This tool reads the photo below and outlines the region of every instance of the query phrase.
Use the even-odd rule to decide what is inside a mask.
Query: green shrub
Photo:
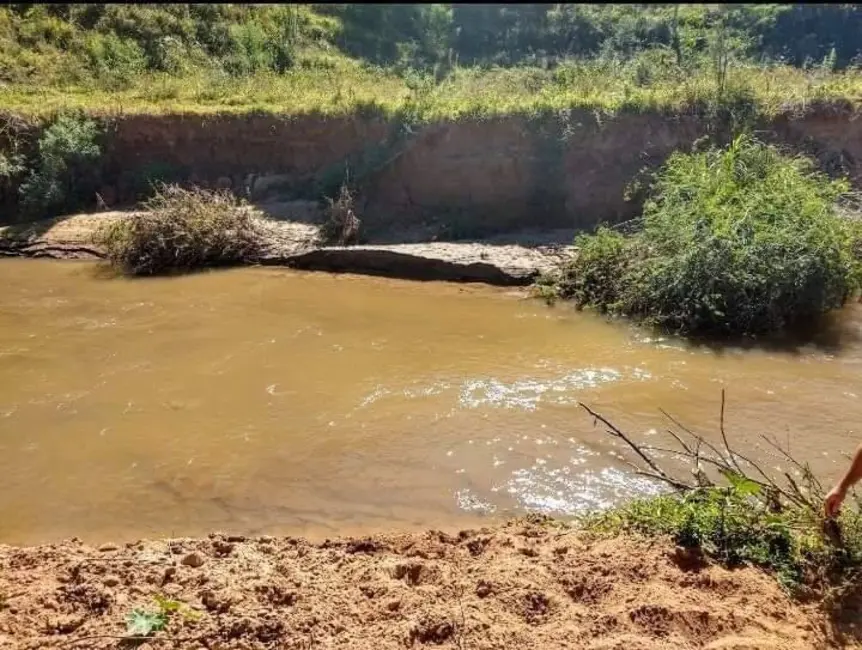
[[[228,265],[255,260],[262,251],[263,238],[260,220],[239,200],[227,191],[214,192],[198,189],[186,190],[174,185],[163,185],[157,189],[153,197],[144,204],[145,212],[136,216],[115,221],[105,226],[96,233],[95,242],[105,249],[108,261],[116,268],[129,275],[153,275],[211,266]]]
[[[762,499],[755,498],[750,491],[758,488],[743,479],[736,486],[705,488],[683,493],[638,500],[588,518],[587,525],[594,530],[605,533],[634,532],[648,536],[666,536],[684,548],[697,548],[729,567],[750,564],[772,570],[785,586],[792,590],[811,589],[821,592],[855,580],[862,565],[862,519],[857,507],[846,506],[841,519],[842,541],[840,546],[829,542],[822,532],[822,515],[802,506],[789,506],[770,510]]]
[[[224,67],[231,74],[237,76],[249,75],[261,70],[269,69],[273,54],[268,45],[266,34],[263,28],[257,22],[249,22],[241,25],[231,25],[229,30],[233,46],[231,54],[225,60]]]
[[[112,32],[107,34],[92,33],[88,37],[85,45],[85,49],[88,65],[97,77],[110,89],[117,90],[130,87],[133,82],[135,76],[141,74],[146,68],[147,62],[143,51],[135,41],[121,39]]]
[[[718,437],[705,435],[689,428],[665,412],[668,434],[675,440],[664,445],[638,439],[583,403],[579,405],[610,437],[621,443],[619,458],[641,477],[649,477],[672,492],[628,502],[606,511],[588,514],[581,523],[589,530],[603,534],[637,533],[645,536],[668,538],[683,549],[673,555],[683,568],[696,569],[707,557],[730,567],[748,564],[768,569],[796,595],[811,595],[825,605],[849,604],[860,594],[859,579],[862,575],[862,505],[856,493],[846,502],[838,520],[824,518],[823,505],[827,490],[805,459],[796,459],[785,445],[765,434],[761,439],[777,454],[785,468],[762,465],[731,446],[725,426],[726,392],[722,390]]]
[[[95,121],[81,116],[63,115],[44,131],[38,142],[38,152],[28,177],[18,188],[23,211],[33,216],[52,216],[60,212],[73,210],[94,200],[94,194],[99,185],[101,148],[99,144],[102,129]]]
[[[853,253],[854,227],[836,213],[836,202],[848,190],[845,181],[831,181],[813,170],[810,160],[791,156],[743,135],[724,150],[672,155],[657,175],[644,209],[642,223],[637,233],[625,237],[601,228],[596,234],[578,239],[581,251],[577,259],[563,270],[559,294],[583,306],[591,306],[682,333],[713,334],[755,334],[787,328],[841,306],[859,286],[858,263]]]
[[[559,293],[562,297],[573,300],[578,304],[606,306],[615,304],[619,298],[620,284],[630,256],[629,249],[632,244],[622,234],[601,225],[593,235],[581,235],[574,241],[579,250],[578,257],[572,264],[578,268],[567,267],[560,281]]]

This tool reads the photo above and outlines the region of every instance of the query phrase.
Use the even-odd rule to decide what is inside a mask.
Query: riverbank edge
[[[642,207],[642,192],[629,192],[644,171],[658,168],[675,151],[687,151],[705,140],[723,143],[740,130],[754,129],[767,140],[817,159],[822,168],[848,176],[856,186],[862,180],[859,108],[851,102],[818,100],[798,105],[791,103],[766,114],[751,106],[741,113],[714,110],[708,104],[607,112],[581,108],[519,112],[417,121],[416,115],[357,112],[340,115],[249,112],[207,115],[170,114],[91,114],[40,119],[0,110],[8,128],[0,135],[0,148],[19,170],[0,183],[0,208],[7,223],[19,221],[27,214],[54,214],[61,210],[126,209],[147,196],[154,181],[228,190],[254,201],[278,197],[319,202],[336,197],[342,184],[351,184],[365,234],[378,235],[404,228],[426,231],[430,238],[483,238],[528,228],[590,230],[600,223],[618,223],[637,217]],[[83,129],[92,133],[89,140],[68,144],[71,149],[51,153],[72,167],[57,178],[43,176],[53,163],[43,158],[41,142],[52,142]],[[32,183],[36,178],[66,186],[66,196],[46,205],[47,197]],[[93,153],[82,163],[79,148]],[[74,183],[67,177],[71,172],[82,181]]]
[[[268,236],[265,254],[251,265],[278,266],[300,270],[377,276],[416,281],[441,281],[485,284],[514,287],[531,285],[542,273],[550,271],[572,252],[571,246],[552,243],[553,237],[547,237],[544,245],[499,244],[492,241],[408,243],[350,246],[320,246],[316,244],[317,228],[306,224],[273,220],[267,222]],[[76,215],[0,228],[0,256],[8,257],[87,260],[96,261],[104,259],[103,251],[92,240],[100,226],[112,220],[134,218],[136,212],[106,212],[96,214]],[[533,241],[543,238],[534,234]]]
[[[165,625],[146,640],[146,648],[179,647],[210,650],[325,647],[394,648],[446,645],[462,648],[695,648],[834,648],[858,645],[820,608],[790,599],[773,576],[750,567],[729,570],[662,539],[595,535],[553,519],[536,515],[479,529],[396,533],[310,542],[302,538],[213,534],[206,538],[178,538],[89,546],[76,539],[33,547],[0,546],[0,645],[11,650],[60,647],[110,648],[127,634],[126,619],[135,610],[142,616],[163,616]]]

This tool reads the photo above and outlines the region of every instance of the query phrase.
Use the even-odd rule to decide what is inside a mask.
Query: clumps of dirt
[[[456,628],[453,622],[447,619],[431,615],[425,615],[410,631],[410,643],[417,642],[421,644],[428,644],[441,645],[453,636]]]
[[[96,650],[119,647],[117,638],[126,634],[126,617],[135,609],[158,613],[159,601],[173,603],[164,627],[147,642],[152,649],[180,648],[219,650],[331,647],[379,650],[444,646],[469,649],[628,648],[780,648],[789,650],[840,647],[844,641],[822,610],[790,600],[773,577],[753,569],[726,570],[701,556],[666,544],[629,538],[601,539],[553,526],[547,521],[535,519],[454,535],[435,531],[419,534],[398,534],[312,543],[301,539],[212,535],[207,539],[175,539],[91,548],[76,540],[31,548],[0,547],[0,647],[11,650],[76,647]]]

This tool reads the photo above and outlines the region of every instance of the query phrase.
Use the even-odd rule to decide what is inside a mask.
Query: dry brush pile
[[[104,248],[108,260],[114,267],[129,275],[153,275],[190,270],[203,267],[229,265],[256,261],[263,251],[265,242],[263,219],[228,191],[211,191],[198,188],[184,189],[175,185],[162,185],[156,189],[153,196],[143,204],[144,212],[133,217],[110,223],[98,231],[95,237],[97,244]]]

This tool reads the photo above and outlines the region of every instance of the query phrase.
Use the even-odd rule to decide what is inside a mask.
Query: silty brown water
[[[133,281],[103,276],[93,264],[6,260],[0,266],[0,496],[0,543],[36,543],[76,535],[90,542],[146,536],[199,535],[212,531],[328,535],[386,529],[458,525],[535,509],[558,515],[573,514],[656,488],[632,477],[615,454],[619,448],[576,407],[580,399],[644,440],[664,428],[659,406],[711,436],[716,430],[721,387],[728,388],[728,428],[739,445],[773,466],[781,464],[756,446],[760,432],[776,434],[827,478],[838,473],[859,432],[860,311],[850,307],[822,337],[825,344],[789,351],[697,348],[562,307],[552,308],[514,293],[487,287],[408,282],[263,269],[219,271],[178,278]]]

